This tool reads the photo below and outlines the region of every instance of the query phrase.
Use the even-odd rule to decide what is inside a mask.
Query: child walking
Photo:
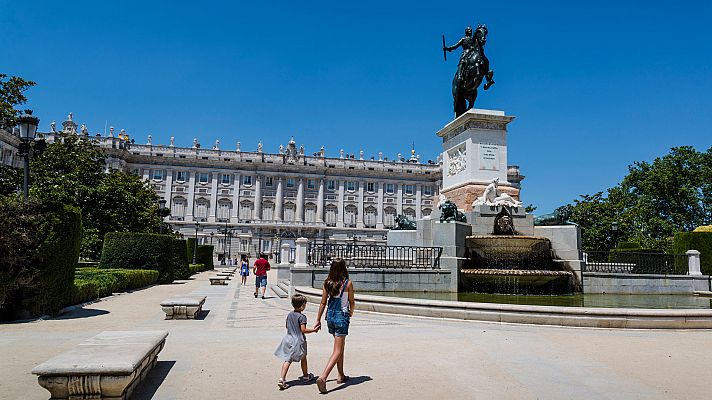
[[[307,329],[307,317],[302,313],[306,307],[307,300],[306,297],[300,294],[295,294],[291,299],[294,310],[287,315],[286,322],[287,333],[286,334],[277,348],[274,354],[284,362],[281,369],[281,376],[278,381],[278,386],[281,391],[289,387],[286,381],[286,376],[292,362],[300,361],[303,375],[299,378],[306,384],[314,379],[314,375],[308,372],[307,357],[307,344],[305,334],[310,333],[318,332],[319,328]]]
[[[247,257],[248,256],[244,254],[242,255],[241,256],[241,265],[240,269],[241,283],[242,285],[246,285],[247,276],[249,276],[249,262]]]

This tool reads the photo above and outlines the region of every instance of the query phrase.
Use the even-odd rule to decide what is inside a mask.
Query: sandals
[[[311,382],[314,378],[314,375],[311,373],[307,374],[309,375],[301,376],[300,379],[303,383],[307,383]]]
[[[284,380],[280,378],[277,384],[280,390],[284,390],[288,388],[289,386],[289,384]]]
[[[316,384],[320,393],[323,394],[324,394],[328,393],[325,380],[320,377],[316,379]]]
[[[346,375],[342,378],[344,379],[337,379],[337,384],[342,384],[348,381],[349,381],[350,377]]]

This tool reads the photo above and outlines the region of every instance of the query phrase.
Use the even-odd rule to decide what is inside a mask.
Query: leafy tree
[[[16,118],[21,115],[21,111],[14,107],[23,104],[28,100],[23,93],[37,83],[22,78],[13,76],[8,78],[7,74],[0,74],[0,128],[6,129],[16,126]]]
[[[106,171],[104,154],[91,139],[85,139],[73,134],[59,133],[55,142],[48,145],[46,151],[31,161],[32,179],[30,188],[31,196],[43,199],[50,199],[79,207],[83,215],[83,225],[81,257],[91,259],[98,259],[101,252],[104,235],[108,232],[158,232],[161,221],[156,203],[157,197],[153,189],[138,177],[121,171]]]
[[[689,146],[672,148],[669,154],[655,159],[652,163],[644,162],[637,162],[630,166],[628,175],[616,186],[607,190],[605,195],[601,192],[591,195],[583,195],[572,204],[561,206],[558,211],[570,214],[569,219],[582,227],[582,236],[584,248],[588,250],[607,250],[615,246],[617,242],[625,240],[639,243],[645,248],[667,248],[671,237],[678,231],[689,231],[698,226],[712,223],[712,147],[705,152],[699,152]],[[615,237],[611,226],[614,221],[618,224],[618,233]]]
[[[15,192],[16,192],[22,183],[22,177],[20,173],[20,170],[6,165],[4,164],[0,164],[0,196],[6,196]]]

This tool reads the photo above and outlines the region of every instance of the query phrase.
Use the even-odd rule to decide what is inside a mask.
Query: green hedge
[[[190,264],[189,266],[189,270],[191,275],[204,271],[205,269],[203,264]]]
[[[31,198],[27,205],[21,198],[8,197],[0,199],[0,319],[25,318],[38,315],[55,313],[71,300],[75,268],[78,260],[81,237],[81,212],[78,208],[51,202],[39,202]]]
[[[105,235],[100,264],[100,268],[148,269],[158,271],[160,283],[171,283],[174,278],[174,264],[176,259],[173,255],[175,247],[173,243],[175,239],[168,235],[127,232],[112,232]]]
[[[681,232],[675,234],[674,241],[674,245],[675,253],[681,254],[686,252],[688,250],[697,250],[701,252],[701,271],[703,275],[712,275],[712,232]]]
[[[197,248],[196,259],[196,264],[203,264],[206,270],[214,269],[213,256],[214,246],[210,245],[201,245],[199,244]],[[195,244],[196,243],[195,238],[187,238],[187,253],[189,262],[192,263],[194,258]]]
[[[173,248],[172,250],[173,274],[173,279],[183,280],[188,279],[191,274],[189,271],[188,260],[186,251],[187,247],[187,243],[186,240],[178,239],[174,239],[172,244]]]
[[[114,269],[82,268],[77,268],[74,283],[74,288],[72,293],[71,304],[76,304],[92,300],[96,298],[109,296],[113,293],[144,287],[156,283],[159,277],[159,272],[154,270]]]

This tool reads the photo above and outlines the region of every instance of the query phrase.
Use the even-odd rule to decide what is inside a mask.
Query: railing
[[[688,275],[688,256],[685,254],[675,254],[619,251],[595,251],[584,253],[584,262],[583,272],[627,273],[632,274],[653,274],[684,275]]]
[[[440,257],[442,253],[442,247],[391,246],[371,244],[310,243],[307,252],[307,263],[313,266],[328,267],[333,259],[340,258],[344,260],[349,268],[394,268],[417,269],[440,269]]]

